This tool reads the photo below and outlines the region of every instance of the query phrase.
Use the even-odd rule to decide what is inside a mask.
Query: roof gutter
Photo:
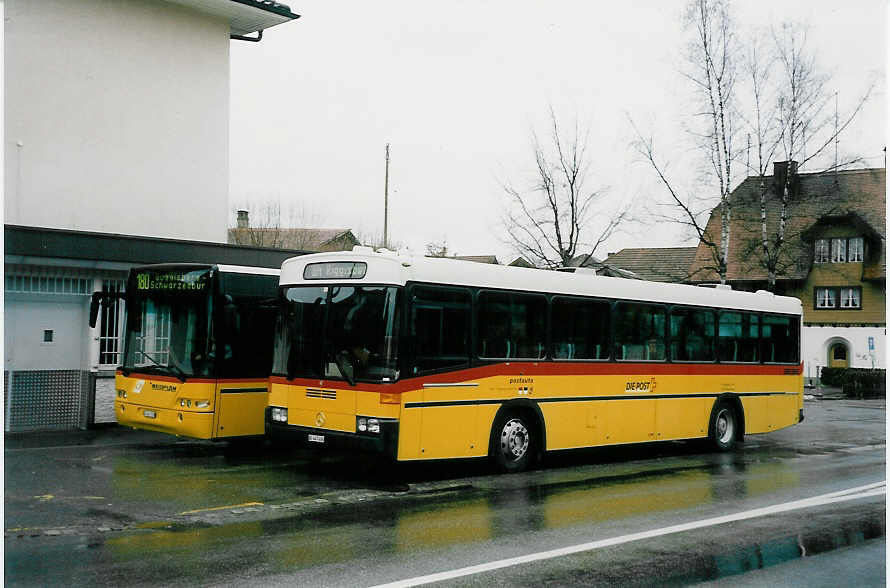
[[[241,35],[230,34],[230,39],[235,40],[254,42],[261,42],[263,35],[263,30],[259,30],[256,37],[252,37]]]

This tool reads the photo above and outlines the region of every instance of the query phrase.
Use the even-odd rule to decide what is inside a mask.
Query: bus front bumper
[[[198,439],[213,439],[213,412],[204,413],[149,407],[127,402],[115,402],[116,419],[120,425]]]
[[[299,445],[321,451],[330,451],[340,453],[359,452],[376,454],[395,459],[397,455],[398,439],[398,420],[379,419],[381,429],[379,434],[349,432],[292,425],[271,420],[271,409],[267,407],[265,420],[267,436],[274,442]]]

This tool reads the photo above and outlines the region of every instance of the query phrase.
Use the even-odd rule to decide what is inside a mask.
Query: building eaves
[[[166,0],[169,2],[189,7],[196,11],[211,15],[229,21],[230,34],[241,36],[258,32],[296,19],[300,16],[293,13],[287,5],[269,0]]]
[[[308,253],[303,250],[277,249],[172,239],[11,225],[6,224],[4,228],[4,253],[7,264],[17,258],[45,258],[83,260],[107,263],[142,264],[167,263],[198,263],[240,265],[271,268],[279,268],[284,259]]]

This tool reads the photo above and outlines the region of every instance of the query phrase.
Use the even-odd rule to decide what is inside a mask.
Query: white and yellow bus
[[[130,270],[125,293],[119,296],[127,302],[123,349],[123,363],[116,372],[115,415],[121,425],[201,439],[231,439],[265,435],[264,419],[277,311],[278,270],[228,265],[167,264],[137,267]],[[90,321],[94,325],[99,303],[109,294],[95,293]]]
[[[803,383],[800,356],[801,302],[776,295],[482,264],[448,259],[405,257],[358,248],[352,252],[324,253],[289,259],[282,266],[280,288],[283,312],[276,337],[267,419],[272,438],[288,437],[321,448],[348,446],[370,448],[399,460],[489,457],[501,471],[520,471],[532,465],[546,451],[655,441],[709,438],[717,449],[728,450],[746,434],[763,433],[794,425],[803,419]]]

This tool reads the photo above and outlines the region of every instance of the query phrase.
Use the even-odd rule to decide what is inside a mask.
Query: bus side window
[[[426,287],[416,287],[413,291],[411,307],[409,331],[415,343],[413,374],[448,368],[454,369],[469,365],[470,303],[470,295],[468,291]]]
[[[758,315],[749,313],[729,312],[721,312],[719,317],[718,336],[718,354],[720,361],[729,362],[736,362],[755,363],[759,361],[758,347],[759,343],[759,324]]]
[[[715,360],[714,343],[714,313],[709,310],[684,308],[673,308],[671,312],[670,327],[670,339],[671,359],[677,361],[703,361],[710,362]]]
[[[479,296],[478,330],[479,334],[478,355],[483,358],[509,359],[513,358],[526,359],[540,359],[546,356],[546,330],[547,300],[545,296],[494,292],[481,292]]]
[[[761,330],[761,352],[764,362],[771,363],[798,363],[799,331],[799,321],[787,316],[764,315]]]
[[[610,309],[609,303],[601,301],[554,297],[552,303],[551,327],[553,348],[552,355],[554,359],[608,359],[608,345]]]
[[[666,315],[664,308],[659,306],[630,303],[618,303],[615,310],[615,358],[621,360],[665,361],[666,357],[665,339]]]

